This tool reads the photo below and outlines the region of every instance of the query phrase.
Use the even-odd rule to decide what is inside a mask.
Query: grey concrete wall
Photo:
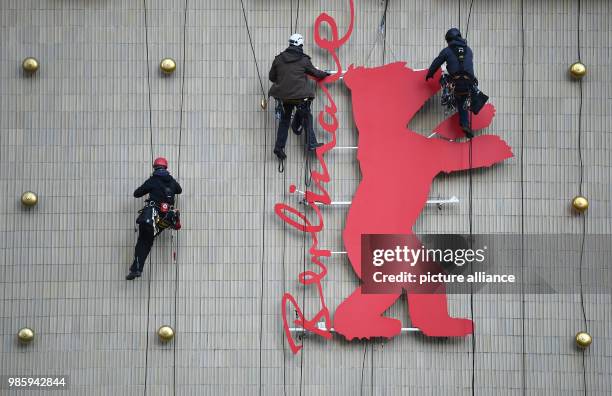
[[[470,395],[473,375],[475,394],[584,394],[605,395],[612,389],[611,296],[587,295],[584,307],[595,342],[584,354],[573,347],[573,335],[584,327],[578,295],[475,296],[476,352],[472,357],[472,339],[432,340],[415,334],[369,343],[307,338],[302,352],[295,357],[283,348],[279,299],[286,290],[303,300],[297,276],[303,267],[305,241],[301,234],[285,229],[272,210],[276,201],[298,202],[285,194],[290,183],[304,189],[304,155],[299,141],[290,136],[286,173],[279,174],[271,151],[276,127],[272,107],[260,110],[261,92],[239,1],[188,1],[184,36],[184,0],[7,0],[0,2],[0,230],[2,299],[0,322],[0,374],[69,374],[73,395],[209,395],[355,395]],[[478,78],[498,110],[490,131],[500,135],[513,147],[516,157],[497,167],[474,174],[474,232],[519,233],[522,219],[526,233],[581,233],[581,220],[570,212],[569,203],[578,190],[578,119],[579,85],[567,78],[567,68],[577,57],[577,0],[524,1],[525,47],[521,46],[521,1],[474,0],[468,38],[476,54]],[[611,13],[607,0],[583,0],[582,7],[581,52],[589,73],[583,83],[582,143],[584,160],[584,193],[591,201],[586,224],[587,234],[609,234],[612,230],[610,197],[612,137],[608,126],[612,123],[610,59]],[[450,25],[466,26],[469,0],[389,1],[385,52],[381,42],[374,48],[385,3],[375,0],[356,1],[355,33],[339,53],[343,63],[374,65],[403,59],[413,68],[425,68],[443,44],[442,35]],[[265,91],[268,68],[293,29],[304,33],[307,51],[320,68],[332,68],[332,60],[312,43],[314,19],[324,10],[334,16],[343,32],[348,22],[347,1],[299,1],[278,0],[244,0]],[[179,201],[185,227],[179,233],[165,232],[156,242],[142,280],[124,282],[135,240],[134,219],[142,201],[131,198],[132,190],[149,175],[151,156],[165,155],[185,190]],[[431,196],[459,196],[462,203],[442,210],[425,209],[416,227],[417,232],[468,232],[468,175],[439,177],[432,189]],[[332,176],[330,191],[335,200],[351,199],[360,174],[353,153],[336,151],[326,155]],[[359,283],[345,258],[328,259],[329,274],[323,286],[332,311]],[[339,107],[338,146],[357,144],[348,90],[339,84],[330,89]],[[321,246],[343,251],[340,236],[346,209],[325,209],[326,227]],[[412,124],[425,134],[443,118],[442,109],[432,100]],[[179,333],[173,343],[159,344],[155,331],[162,324],[171,324]],[[469,296],[452,296],[451,309],[455,316],[470,316]],[[38,337],[28,346],[19,345],[14,335],[21,326],[32,326]],[[24,76],[19,65],[25,56],[36,56],[42,65],[34,76]],[[33,209],[23,209],[18,199],[24,190],[37,191],[41,202]],[[161,76],[157,65],[164,56],[176,58],[179,69],[171,76]],[[314,313],[318,298],[310,287],[304,293],[307,316]],[[409,325],[405,304],[397,304],[388,313]],[[522,50],[524,54],[524,103],[522,99]],[[313,111],[320,111],[323,101],[317,100]]]

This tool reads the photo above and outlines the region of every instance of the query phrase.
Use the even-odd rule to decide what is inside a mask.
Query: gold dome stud
[[[28,57],[23,60],[22,65],[23,70],[28,73],[33,73],[37,71],[39,67],[39,64],[38,60],[32,57]]]
[[[176,62],[171,58],[164,58],[160,63],[160,69],[163,73],[167,74],[171,74],[175,71],[176,67]]]
[[[173,328],[168,325],[162,325],[158,330],[158,335],[161,341],[166,342],[167,342],[173,339],[175,334]]]
[[[27,327],[24,327],[19,330],[17,334],[18,339],[23,343],[28,343],[33,340],[34,336],[34,334],[33,330]]]
[[[592,338],[591,335],[586,332],[578,332],[575,337],[575,341],[577,345],[581,348],[586,348],[590,346],[592,342]]]
[[[586,197],[582,196],[577,196],[573,199],[572,203],[572,207],[573,206],[575,210],[581,213],[585,212],[588,208],[589,207],[589,203]]]
[[[576,79],[580,79],[586,75],[587,71],[586,67],[583,63],[579,62],[575,62],[570,66],[569,71],[570,75],[574,78]]]
[[[36,205],[38,201],[38,197],[37,196],[34,192],[30,191],[27,191],[22,194],[21,198],[21,202],[24,206],[28,207],[32,207]]]
[[[261,107],[264,111],[267,107],[267,100],[264,98],[262,98],[260,104]]]

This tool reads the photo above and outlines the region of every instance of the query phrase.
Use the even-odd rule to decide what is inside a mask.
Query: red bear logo
[[[439,90],[438,76],[429,82],[425,81],[426,70],[416,71],[406,67],[403,61],[375,68],[350,67],[344,77],[344,82],[351,91],[354,117],[359,134],[357,158],[360,164],[362,179],[354,196],[347,216],[343,239],[349,260],[357,276],[361,278],[361,234],[412,234],[412,228],[426,203],[433,180],[441,171],[446,173],[470,169],[470,142],[452,142],[446,139],[428,138],[408,129],[407,125],[424,103]],[[359,286],[335,311],[334,330],[348,338],[393,337],[401,332],[400,320],[381,316],[402,294],[365,294]],[[406,289],[411,322],[427,336],[464,336],[473,332],[472,320],[449,317],[446,294],[418,294]],[[491,135],[481,135],[472,140],[472,168],[487,167],[512,157],[511,149],[501,138]],[[456,114],[435,128],[434,132],[450,140],[462,135]],[[472,129],[477,130],[489,126],[494,115],[494,107],[488,104],[472,121]]]

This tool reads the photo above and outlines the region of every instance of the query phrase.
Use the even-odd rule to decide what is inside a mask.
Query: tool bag
[[[139,224],[144,224],[153,226],[156,231],[156,234],[169,227],[178,230],[181,228],[180,217],[180,211],[167,203],[158,204],[150,200],[146,200],[144,208],[139,211],[139,215],[136,221]]]

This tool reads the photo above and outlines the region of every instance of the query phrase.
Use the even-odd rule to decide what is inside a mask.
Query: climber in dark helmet
[[[474,74],[473,59],[473,53],[466,40],[462,38],[460,31],[456,28],[451,28],[446,32],[445,39],[448,46],[441,51],[437,58],[435,58],[430,67],[426,76],[426,80],[432,79],[436,71],[445,63],[447,71],[450,77],[450,81],[454,84],[454,94],[456,102],[456,106],[459,113],[461,127],[468,138],[474,137],[469,122],[469,110],[466,103],[478,84],[478,82]]]
[[[277,99],[277,112],[280,118],[274,152],[280,160],[287,158],[284,150],[288,136],[288,132],[290,124],[295,134],[299,135],[304,129],[306,132],[306,143],[309,150],[314,150],[323,144],[318,143],[314,132],[313,119],[311,111],[311,103],[315,96],[313,84],[309,81],[307,74],[321,80],[331,74],[314,67],[309,56],[304,53],[303,48],[304,40],[302,35],[295,33],[289,39],[289,47],[284,51],[275,57],[269,73],[269,79],[273,82],[268,95]],[[297,110],[292,124],[291,119],[294,108]]]
[[[181,228],[179,213],[174,207],[175,195],[182,192],[181,186],[168,172],[168,161],[162,157],[158,157],[153,163],[153,175],[134,191],[134,197],[140,198],[148,194],[148,198],[136,221],[139,225],[139,234],[134,255],[134,260],[125,279],[132,280],[141,276],[146,259],[153,245],[154,238],[165,229],[169,227],[177,230]]]

